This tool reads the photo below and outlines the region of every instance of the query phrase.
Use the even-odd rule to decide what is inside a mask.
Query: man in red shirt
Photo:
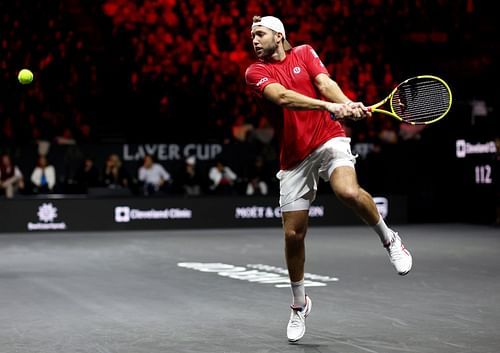
[[[254,16],[251,29],[252,41],[258,60],[247,68],[245,75],[246,82],[253,92],[262,108],[275,127],[280,138],[280,170],[277,176],[280,181],[280,200],[285,238],[285,255],[292,289],[293,301],[290,319],[287,326],[287,337],[291,343],[301,339],[305,332],[305,319],[311,310],[312,302],[304,290],[305,237],[307,229],[309,207],[315,198],[319,177],[330,183],[332,189],[340,200],[355,211],[357,215],[377,233],[388,251],[390,259],[399,275],[405,275],[410,271],[412,264],[411,254],[405,248],[398,234],[389,228],[380,215],[371,195],[359,186],[354,166],[356,157],[351,153],[350,142],[341,124],[331,117],[338,119],[347,118],[357,120],[372,115],[361,102],[352,102],[343,92],[335,81],[331,79],[329,73],[312,47],[306,44],[293,48],[287,40],[284,26],[278,18],[271,16]]]

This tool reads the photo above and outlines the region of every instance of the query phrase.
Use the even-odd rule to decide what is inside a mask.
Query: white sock
[[[297,282],[291,282],[291,287],[293,298],[293,304],[291,304],[295,307],[304,307],[306,304],[305,295],[305,291],[304,280],[302,279],[301,281]]]
[[[392,241],[393,237],[393,232],[386,224],[382,217],[380,216],[379,222],[371,228],[375,229],[374,230],[379,236],[381,241],[384,245],[385,246],[387,245]]]

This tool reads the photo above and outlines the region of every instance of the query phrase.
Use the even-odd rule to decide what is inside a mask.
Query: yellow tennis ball
[[[33,80],[33,73],[28,69],[21,69],[18,75],[18,80],[20,83],[25,85],[31,83]]]

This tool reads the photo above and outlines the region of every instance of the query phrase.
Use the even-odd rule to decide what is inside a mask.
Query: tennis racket
[[[383,114],[391,116],[403,122],[415,125],[430,124],[439,121],[449,112],[452,102],[452,93],[450,88],[446,82],[438,77],[430,75],[422,75],[410,78],[400,83],[386,98],[379,102],[368,107],[369,111]],[[379,109],[389,101],[390,110]]]

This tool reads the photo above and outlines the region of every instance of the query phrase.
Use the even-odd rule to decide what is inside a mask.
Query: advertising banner
[[[188,229],[260,227],[281,227],[281,213],[275,197],[205,197],[201,198],[116,198],[110,199],[72,198],[52,198],[48,199],[32,198],[7,200],[0,202],[0,213],[2,217],[0,232],[79,231]],[[310,225],[339,225],[362,224],[352,211],[343,205],[332,195],[325,196],[321,195],[310,209]],[[374,197],[380,213],[392,223],[407,223],[406,198],[399,196]]]

